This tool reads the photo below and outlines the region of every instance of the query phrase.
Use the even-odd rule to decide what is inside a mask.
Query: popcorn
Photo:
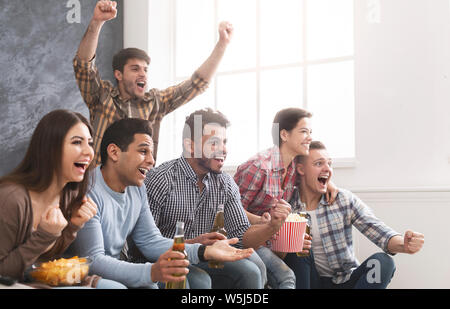
[[[304,239],[305,230],[306,230],[307,219],[302,217],[298,214],[290,214],[278,232],[272,237],[271,242],[271,248],[273,251],[284,252],[298,252],[302,251]]]
[[[298,214],[294,213],[290,213],[286,219],[285,221],[288,222],[307,222],[307,219],[303,217]]]

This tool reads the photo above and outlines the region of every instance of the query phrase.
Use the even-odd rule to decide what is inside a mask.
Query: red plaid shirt
[[[285,170],[278,147],[275,146],[255,155],[246,162],[238,167],[234,177],[235,182],[238,184],[240,191],[242,204],[246,210],[253,214],[260,215],[270,210],[272,198],[283,199],[288,202],[291,199],[296,179],[295,166],[294,161],[289,165],[286,176],[284,180],[284,185],[282,185],[282,177]]]

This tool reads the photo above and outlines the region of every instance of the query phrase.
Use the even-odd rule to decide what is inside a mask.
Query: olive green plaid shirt
[[[94,160],[97,165],[101,163],[100,152],[100,146],[103,135],[107,127],[115,121],[124,118],[135,118],[148,119],[152,125],[153,129],[154,153],[155,159],[159,137],[159,128],[162,118],[167,114],[191,100],[199,94],[203,92],[208,86],[208,82],[203,79],[195,72],[190,79],[184,81],[179,84],[163,90],[152,89],[145,93],[143,99],[132,99],[124,100],[120,97],[118,88],[109,81],[101,79],[97,68],[95,64],[95,57],[90,61],[84,61],[75,56],[73,62],[75,77],[83,99],[89,110],[90,114],[90,122],[94,130],[94,134],[93,138],[95,155]]]

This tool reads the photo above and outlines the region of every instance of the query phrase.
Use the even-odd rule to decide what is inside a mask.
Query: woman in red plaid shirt
[[[237,168],[234,178],[240,189],[241,201],[252,224],[262,223],[270,219],[270,212],[272,208],[279,200],[290,201],[293,194],[296,178],[294,158],[298,155],[308,155],[312,132],[310,120],[312,113],[299,108],[288,108],[280,111],[275,116],[272,127],[272,135],[274,146],[255,155]],[[266,265],[269,283],[274,288],[281,284],[284,279],[280,277],[283,272],[276,269],[283,269],[286,265],[279,257],[266,247],[256,250]],[[332,196],[337,196],[337,188],[331,183],[328,189]],[[306,236],[304,249],[308,250],[311,244],[309,236]]]

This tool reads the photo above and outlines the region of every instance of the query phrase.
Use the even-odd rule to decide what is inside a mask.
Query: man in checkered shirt
[[[229,123],[223,114],[209,109],[193,112],[186,120],[183,135],[183,154],[180,158],[166,162],[155,168],[148,173],[145,181],[150,208],[156,224],[164,237],[173,237],[175,232],[175,223],[182,220],[185,224],[185,237],[188,243],[195,243],[210,244],[226,236],[211,231],[218,205],[224,204],[225,227],[228,238],[239,238],[238,247],[251,248],[257,248],[262,245],[277,232],[290,212],[290,205],[283,201],[278,202],[271,211],[271,220],[263,224],[250,225],[241,203],[239,189],[231,176],[221,171],[227,154],[226,147],[226,129]],[[262,288],[264,284],[265,269],[264,264],[254,252],[252,258],[239,261],[226,263],[223,269],[212,269],[204,262],[196,265],[204,270],[211,276],[213,288]]]
[[[145,51],[135,48],[125,48],[114,55],[112,64],[117,85],[113,85],[110,81],[102,80],[95,64],[97,46],[101,30],[104,23],[117,17],[117,1],[99,0],[94,9],[93,16],[81,41],[73,62],[75,77],[82,97],[90,112],[90,122],[94,129],[94,162],[100,165],[100,145],[105,129],[115,121],[125,118],[139,118],[148,120],[153,127],[154,154],[155,160],[158,146],[160,122],[164,116],[191,100],[206,90],[225,52],[233,34],[233,26],[227,22],[221,22],[218,27],[219,39],[210,55],[194,73],[191,77],[180,83],[162,90],[153,88],[148,91],[148,67],[150,63],[150,58]]]
[[[421,250],[424,243],[424,235],[408,229],[403,236],[389,227],[374,215],[369,207],[350,191],[340,189],[334,202],[328,204],[324,195],[333,172],[331,159],[322,143],[313,140],[310,146],[309,155],[296,157],[296,168],[300,181],[300,198],[299,205],[311,215],[312,253],[309,257],[301,258],[293,258],[289,254],[284,261],[296,271],[297,288],[316,288],[375,289],[386,288],[394,274],[395,268],[393,260],[388,254],[404,253],[413,254]],[[375,253],[360,264],[354,254],[352,238],[352,229],[353,225],[370,240],[385,252]],[[291,200],[294,210],[297,205]]]

